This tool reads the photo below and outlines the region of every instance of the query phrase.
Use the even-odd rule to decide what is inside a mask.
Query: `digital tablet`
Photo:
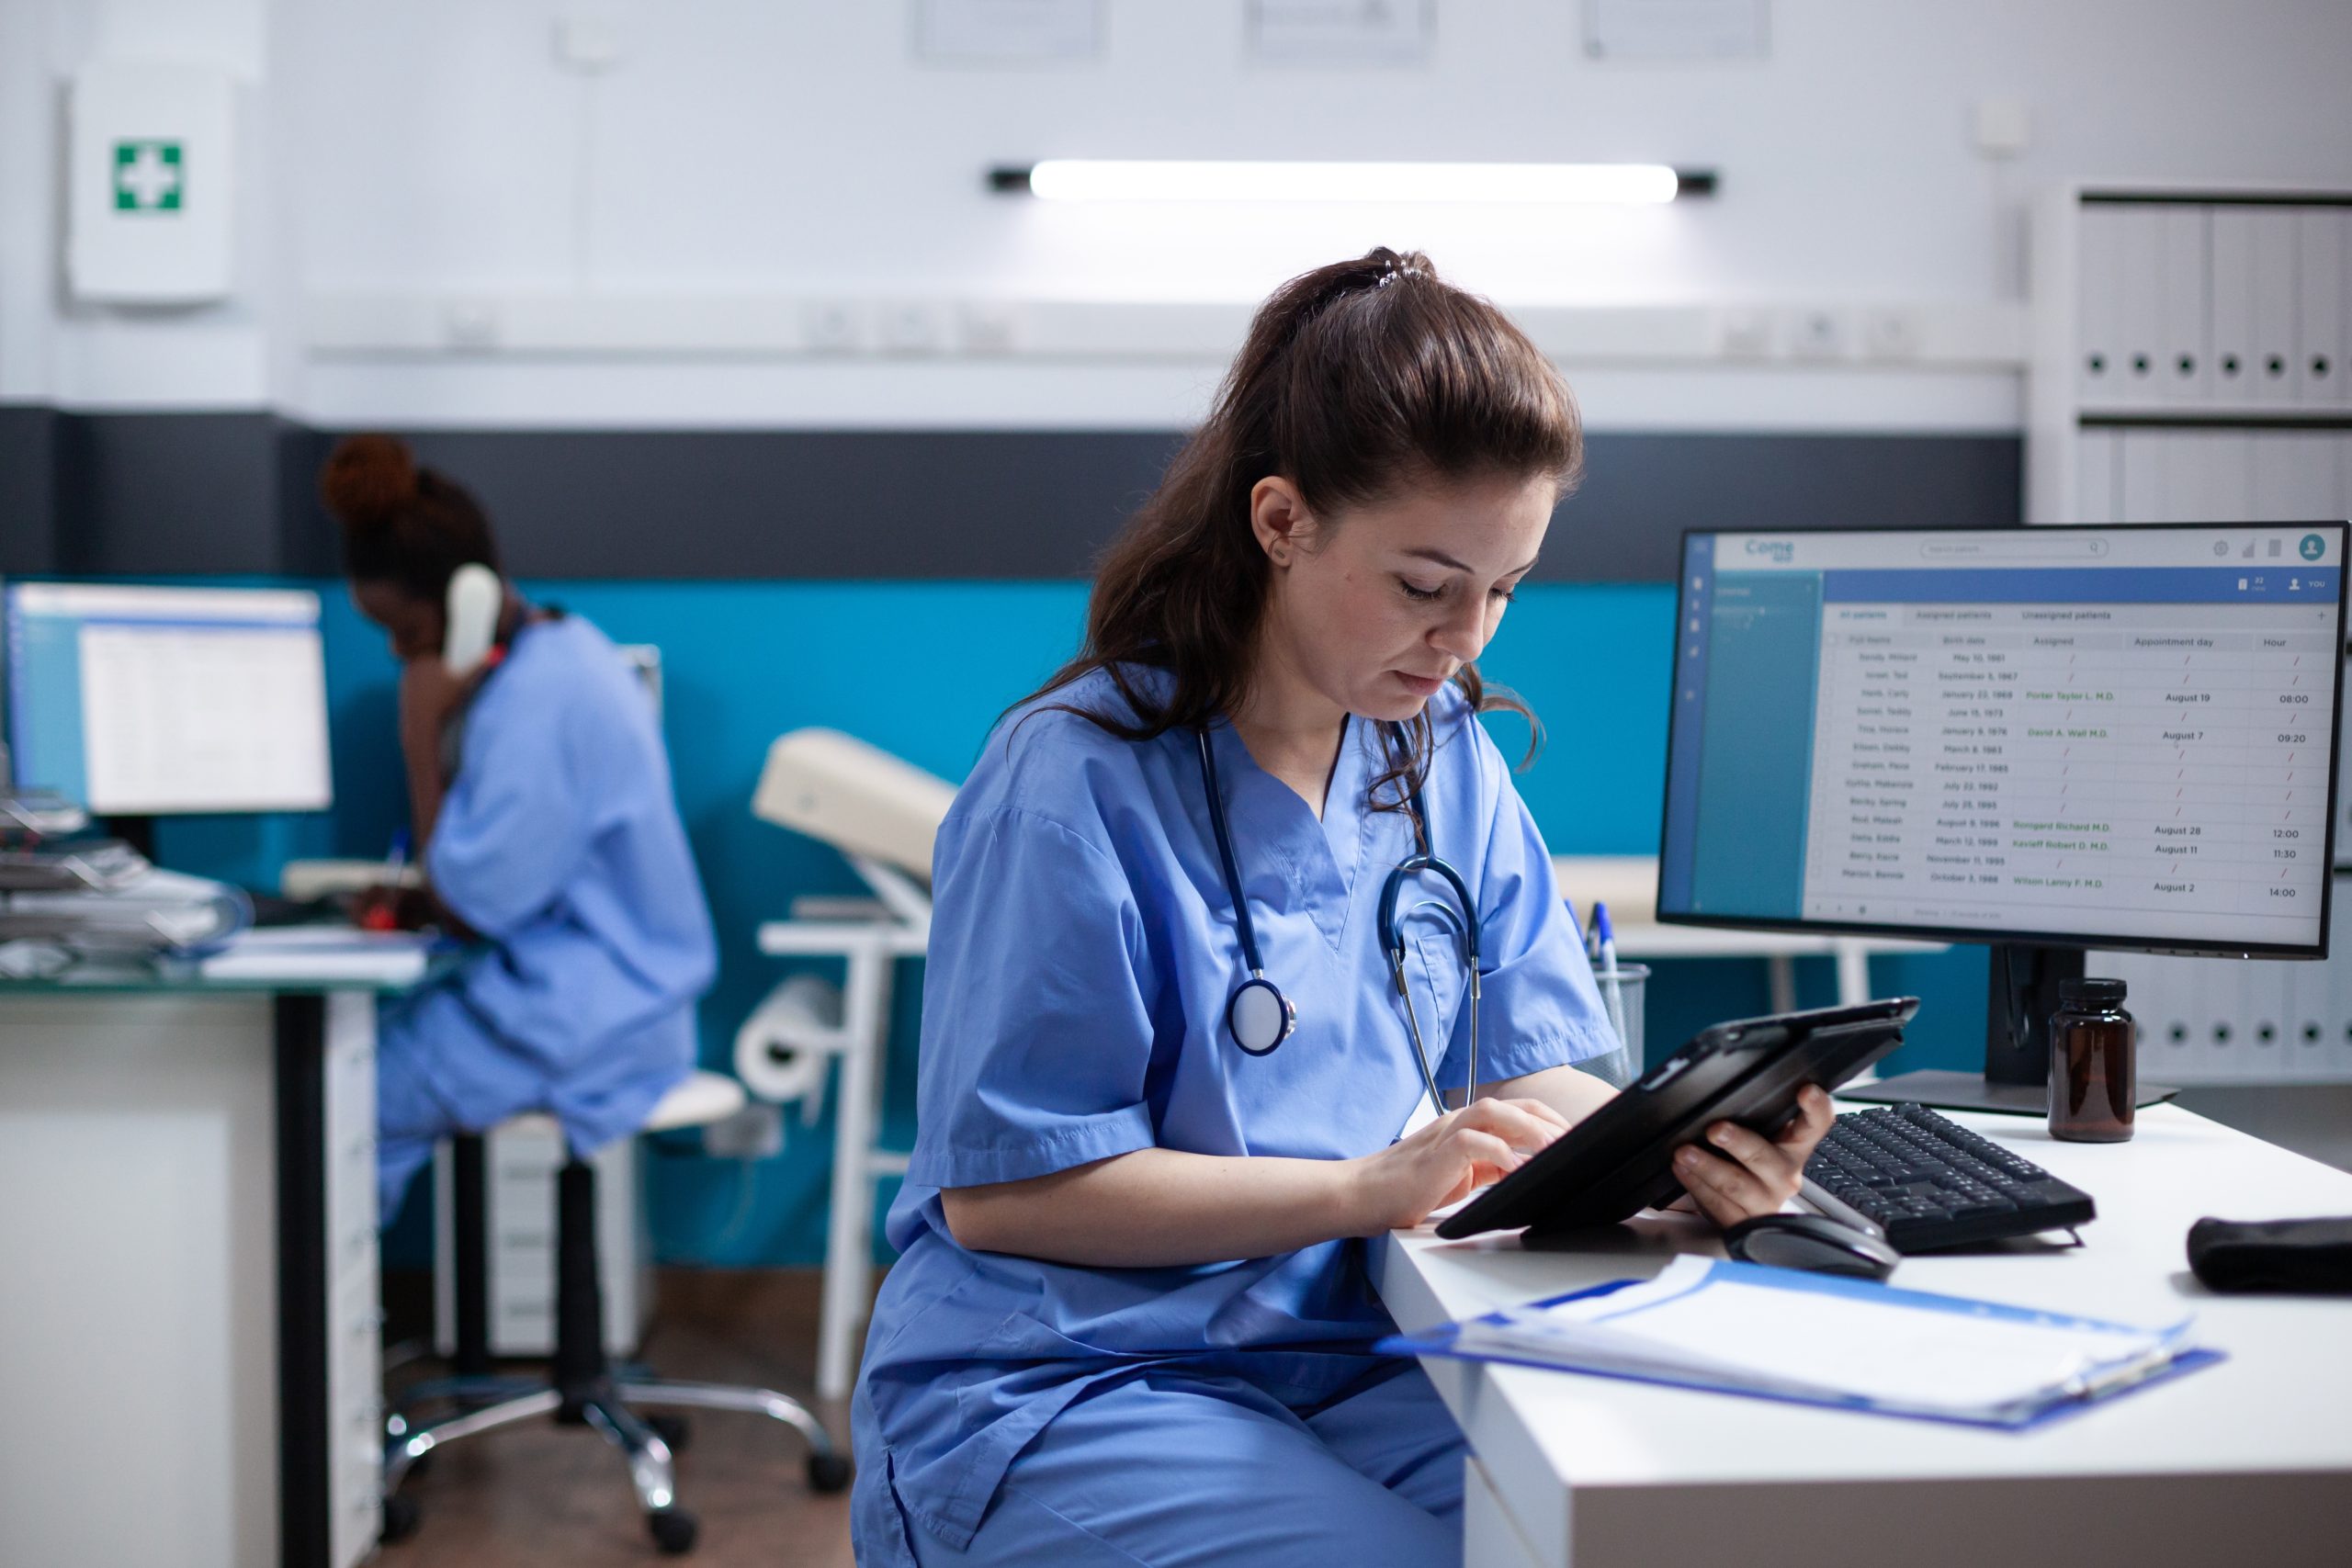
[[[1808,1082],[1832,1090],[1898,1047],[1920,1001],[1909,997],[1717,1023],[1703,1031],[1517,1169],[1436,1226],[1441,1237],[1457,1238],[1499,1229],[1528,1227],[1532,1242],[1543,1234],[1608,1224],[1674,1201],[1683,1190],[1669,1164],[1675,1148],[1702,1140],[1707,1125],[1728,1119],[1770,1138],[1796,1115],[1796,1094]]]

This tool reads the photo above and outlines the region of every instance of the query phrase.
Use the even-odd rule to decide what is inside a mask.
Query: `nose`
[[[1484,604],[1473,603],[1443,618],[1430,632],[1430,640],[1432,646],[1456,662],[1467,663],[1476,660],[1483,649],[1490,630]]]

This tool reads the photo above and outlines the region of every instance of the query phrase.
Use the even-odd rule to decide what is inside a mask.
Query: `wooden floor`
[[[767,1418],[697,1412],[676,1475],[679,1503],[701,1520],[700,1541],[688,1557],[662,1559],[646,1530],[619,1454],[590,1429],[532,1422],[454,1443],[401,1488],[420,1505],[422,1522],[414,1536],[380,1552],[379,1568],[588,1568],[673,1562],[710,1568],[850,1568],[847,1493],[820,1497],[805,1484],[805,1445],[797,1434]],[[808,1401],[846,1452],[847,1412],[812,1402],[820,1275],[814,1270],[665,1270],[661,1276],[654,1329],[643,1348],[643,1359],[661,1376],[766,1386]],[[387,1312],[397,1335],[417,1324],[419,1292],[430,1292],[429,1278],[387,1280]],[[424,1368],[394,1372],[394,1387]]]

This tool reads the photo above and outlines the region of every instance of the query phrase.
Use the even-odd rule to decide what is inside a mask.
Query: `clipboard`
[[[1906,1418],[2016,1432],[2028,1430],[2130,1391],[2154,1384],[2223,1360],[2222,1352],[2189,1344],[2190,1319],[2156,1331],[1984,1301],[1901,1289],[1871,1281],[1686,1255],[1656,1280],[1621,1280],[1415,1335],[1385,1337],[1374,1348],[1385,1353],[1491,1362]],[[1479,1342],[1479,1331],[1569,1303],[1589,1303],[1646,1286],[1655,1308],[1658,1287],[1670,1286],[1668,1301],[1683,1299],[1719,1283],[1790,1294],[1793,1305],[1821,1314],[1836,1303],[1864,1314],[1847,1313],[1849,1323],[1889,1313],[1889,1325],[1923,1313],[1961,1335],[2009,1324],[2089,1340],[2131,1338],[2130,1353],[2091,1359],[2076,1372],[2014,1397],[1975,1406],[1889,1398],[1837,1387],[1835,1377],[1815,1377],[1809,1387],[1774,1381],[1765,1357],[1753,1368],[1644,1362],[1570,1346],[1550,1355],[1531,1347]],[[1615,1314],[1632,1322],[1647,1307],[1634,1307],[1623,1314],[1589,1314],[1602,1323]]]
[[[1507,1177],[1439,1224],[1438,1235],[1453,1240],[1498,1229],[1528,1227],[1527,1246],[1542,1247],[1548,1235],[1607,1225],[1673,1201],[1684,1190],[1671,1171],[1671,1156],[1680,1145],[1701,1141],[1706,1125],[1726,1118],[1770,1138],[1796,1115],[1795,1094],[1807,1083],[1832,1090],[1899,1046],[1920,1001],[1907,997],[1718,1023],[1703,1031]]]

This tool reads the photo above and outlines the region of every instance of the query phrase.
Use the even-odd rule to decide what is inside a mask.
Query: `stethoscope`
[[[1408,803],[1420,850],[1390,871],[1380,897],[1379,934],[1406,1017],[1412,1047],[1434,1111],[1445,1112],[1405,974],[1406,942],[1398,905],[1408,881],[1423,873],[1433,874],[1445,883],[1457,907],[1428,898],[1402,912],[1407,919],[1425,908],[1432,911],[1451,928],[1460,942],[1468,977],[1469,1033],[1468,1095],[1475,1096],[1477,1083],[1477,1005],[1481,992],[1478,916],[1465,883],[1454,868],[1430,852],[1430,838],[1419,786],[1415,781],[1408,786]],[[1240,1049],[1254,1057],[1270,1055],[1294,1033],[1296,1022],[1295,1006],[1265,974],[1251,919],[1242,891],[1208,729],[1196,730],[1202,775],[1227,890],[1234,907],[1238,937],[1250,976],[1231,993],[1225,1015],[1227,1030]],[[1396,743],[1404,745],[1400,727],[1391,726]]]

